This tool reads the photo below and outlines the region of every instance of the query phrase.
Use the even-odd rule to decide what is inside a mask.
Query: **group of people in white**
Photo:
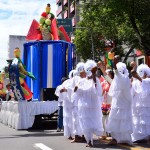
[[[127,144],[132,145],[133,142],[145,139],[149,141],[150,139],[150,68],[146,64],[142,64],[137,67],[134,62],[131,63],[132,71],[131,70],[132,78],[129,78],[129,73],[125,63],[119,62],[119,56],[114,56],[114,77],[110,74],[110,70],[106,69],[104,65],[101,61],[97,63],[92,60],[88,60],[85,63],[81,62],[78,63],[75,70],[72,70],[69,74],[69,79],[67,79],[60,85],[56,89],[55,94],[59,97],[58,101],[61,107],[63,106],[63,119],[64,135],[73,142],[79,142],[85,139],[87,143],[87,147],[93,147],[93,135],[100,137],[106,136],[106,132],[111,135],[112,139],[108,144],[126,143]],[[106,120],[101,108],[104,103],[111,104],[107,120]],[[102,85],[102,83],[96,74],[98,67],[103,74],[104,81],[103,82],[107,83],[108,87]]]

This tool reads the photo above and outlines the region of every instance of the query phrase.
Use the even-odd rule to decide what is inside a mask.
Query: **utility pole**
[[[92,47],[91,51],[92,49],[93,60],[95,60],[95,54],[94,49],[93,36],[93,32],[91,32],[91,37]]]

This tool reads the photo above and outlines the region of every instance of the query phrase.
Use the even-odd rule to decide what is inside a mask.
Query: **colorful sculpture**
[[[31,73],[26,71],[26,68],[22,62],[20,58],[20,50],[19,48],[15,48],[14,53],[15,59],[12,60],[12,62],[10,62],[9,69],[9,74],[10,82],[13,87],[14,92],[17,100],[31,100],[33,94],[28,87],[24,79],[27,75],[28,76],[33,79],[35,79],[34,75]]]
[[[68,42],[72,42],[71,41],[65,30],[62,26],[58,28],[57,21],[54,15],[50,12],[51,10],[50,4],[47,4],[46,9],[44,12],[42,12],[39,22],[38,22],[35,20],[34,19],[31,25],[28,33],[26,37],[27,40],[63,40]]]
[[[114,52],[110,52],[112,51],[108,52],[108,59],[113,60],[114,56]]]
[[[41,30],[42,35],[42,39],[47,40],[53,40],[54,39],[52,34],[51,27],[52,21],[55,17],[53,13],[52,15],[51,11],[50,13],[51,9],[50,4],[47,4],[46,9],[46,11],[41,14],[41,17],[39,23],[40,23],[39,28],[40,32]]]

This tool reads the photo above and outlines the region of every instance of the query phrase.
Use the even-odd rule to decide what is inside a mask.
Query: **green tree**
[[[120,45],[125,44],[129,46],[131,52],[135,48],[143,49],[146,55],[150,55],[150,19],[150,0],[96,0],[91,1],[86,0],[86,2],[81,6],[79,6],[82,11],[81,15],[82,19],[77,25],[81,27],[86,27],[83,29],[76,29],[75,36],[75,41],[77,52],[84,58],[82,59],[92,58],[91,43],[91,33],[93,36],[93,42],[95,53],[95,55],[99,55],[99,54],[104,52],[105,45],[104,40],[109,39],[113,40],[115,44],[116,49],[115,49],[117,53],[122,53],[122,48],[121,50]]]

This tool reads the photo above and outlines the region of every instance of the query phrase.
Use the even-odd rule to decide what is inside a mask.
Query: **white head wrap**
[[[78,75],[78,71],[76,70],[74,70],[73,73],[73,77],[77,76]]]
[[[71,70],[69,73],[69,79],[70,79],[77,75],[79,73],[75,70]]]
[[[126,76],[130,75],[129,74],[129,73],[126,67],[126,64],[121,62],[118,62],[116,65],[118,72]]]
[[[106,71],[105,71],[107,74],[111,71],[113,70],[110,69],[106,69]]]
[[[79,62],[76,67],[76,69],[78,73],[79,75],[80,73],[80,72],[84,71],[84,63],[83,62]]]
[[[150,76],[150,69],[146,64],[142,64],[137,67],[137,71],[138,75],[142,78],[146,72],[147,76]]]
[[[97,66],[97,65],[95,61],[91,60],[87,60],[87,61],[84,66],[84,69],[88,77],[89,75],[89,78],[92,74],[91,70],[93,70],[91,69]]]

